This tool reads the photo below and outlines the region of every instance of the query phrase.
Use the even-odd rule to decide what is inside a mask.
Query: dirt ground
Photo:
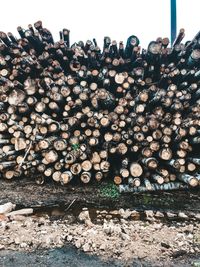
[[[200,189],[195,189],[188,191],[158,192],[135,194],[123,194],[116,198],[109,198],[100,193],[107,187],[107,184],[102,183],[98,185],[97,183],[85,186],[83,184],[79,185],[67,185],[65,188],[55,183],[47,183],[43,185],[38,185],[33,181],[23,179],[21,180],[8,181],[6,180],[0,180],[1,195],[0,200],[0,204],[11,201],[11,202],[15,203],[21,207],[35,207],[33,208],[42,207],[63,206],[67,207],[75,200],[74,204],[80,208],[87,207],[112,209],[129,208],[141,209],[142,210],[147,209],[180,210],[200,211]]]
[[[200,256],[200,221],[196,220],[191,222],[188,218],[182,218],[179,220],[163,221],[162,213],[146,212],[146,219],[140,220],[136,211],[127,210],[111,211],[107,214],[106,210],[97,212],[97,217],[94,223],[91,219],[87,210],[84,209],[78,217],[69,214],[62,218],[56,220],[46,215],[42,216],[35,215],[29,216],[16,216],[7,220],[1,218],[0,237],[0,266],[68,266],[167,266],[193,266]]]
[[[0,216],[0,267],[51,266],[68,267],[85,266],[167,266],[200,266],[200,199],[199,190],[178,192],[134,195],[124,195],[116,198],[100,197],[102,187],[93,186],[89,187],[62,187],[53,185],[38,186],[31,182],[20,181],[12,183],[0,182],[1,192],[0,205],[9,201],[17,204],[16,209],[27,207],[32,207],[34,211],[32,215]]]

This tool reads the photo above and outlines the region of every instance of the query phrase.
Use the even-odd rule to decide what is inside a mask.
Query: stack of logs
[[[150,42],[147,49],[141,49],[138,38],[133,35],[128,38],[126,45],[113,41],[108,37],[104,37],[104,44],[102,52],[95,39],[85,42],[81,41],[70,45],[70,31],[64,28],[60,33],[60,40],[55,42],[50,31],[42,26],[42,22],[38,21],[33,25],[28,25],[28,29],[17,28],[20,38],[16,38],[12,33],[0,32],[0,172],[3,178],[10,179],[27,176],[34,178],[38,184],[42,184],[46,180],[51,179],[64,185],[72,180],[81,181],[86,184],[93,180],[113,179],[115,184],[120,185],[121,192],[126,191],[165,190],[193,186],[197,186],[200,182],[200,62],[200,31],[191,42],[182,43],[185,34],[183,28],[170,48],[168,38],[159,38],[155,41]]]

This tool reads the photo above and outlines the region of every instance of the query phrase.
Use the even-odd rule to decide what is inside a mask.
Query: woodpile
[[[133,35],[128,38],[126,45],[113,41],[108,37],[104,37],[104,46],[101,52],[96,40],[70,44],[70,31],[64,28],[60,33],[60,40],[55,42],[50,31],[43,27],[42,22],[38,21],[33,25],[28,25],[28,29],[17,28],[20,38],[16,38],[12,33],[0,32],[0,168],[1,176],[8,179],[27,176],[34,177],[37,184],[42,184],[47,180],[51,179],[64,185],[68,184],[71,180],[80,181],[85,184],[93,180],[113,179],[115,184],[120,185],[120,191],[136,191],[176,189],[187,186],[196,187],[200,182],[200,70],[200,32],[190,41],[183,43],[184,32],[183,28],[170,48],[168,38],[159,38],[155,41],[150,42],[147,49],[141,49],[138,38]]]

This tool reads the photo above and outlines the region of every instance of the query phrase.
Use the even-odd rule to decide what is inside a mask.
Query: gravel
[[[148,260],[148,262],[164,262],[170,264],[167,266],[172,266],[173,260],[188,255],[199,255],[200,251],[200,232],[200,221],[191,222],[187,220],[183,221],[164,222],[158,218],[162,218],[162,214],[151,211],[146,211],[147,220],[134,220],[138,215],[136,211],[126,210],[113,211],[114,215],[121,215],[121,217],[113,219],[99,219],[99,223],[94,223],[90,217],[89,210],[85,209],[78,215],[77,219],[72,220],[70,215],[64,219],[52,221],[48,215],[39,217],[34,215],[26,216],[20,215],[2,219],[0,223],[0,248],[1,252],[7,250],[30,253],[39,249],[53,249],[65,247],[69,243],[79,250],[90,255],[95,255],[104,260],[110,259],[130,262],[135,258]],[[182,213],[180,218],[186,218]],[[108,215],[107,211],[101,214]]]

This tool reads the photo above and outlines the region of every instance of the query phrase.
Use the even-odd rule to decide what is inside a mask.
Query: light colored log
[[[75,163],[71,165],[70,170],[73,175],[77,175],[80,174],[80,173],[82,169],[82,165],[79,163]]]
[[[10,212],[14,209],[15,209],[16,205],[10,202],[0,205],[0,214],[6,214]]]
[[[143,171],[143,170],[140,164],[136,162],[132,162],[134,163],[131,163],[130,168],[130,174],[134,177],[140,177],[142,175]]]
[[[54,162],[58,159],[58,155],[56,151],[52,150],[51,150],[47,152],[44,152],[44,159],[47,161],[45,162],[52,163]]]
[[[171,159],[172,157],[172,152],[170,148],[161,148],[161,150],[159,152],[159,157],[164,160],[166,160],[166,161]]]
[[[24,208],[26,209],[15,210],[17,211],[12,211],[8,213],[6,213],[6,216],[10,217],[18,215],[28,215],[33,214],[33,209],[31,208]]]
[[[73,178],[73,174],[69,171],[66,171],[62,173],[60,177],[60,181],[62,185],[68,184],[72,179]]]
[[[53,180],[57,182],[59,182],[61,178],[61,174],[63,174],[59,171],[55,171],[57,172],[53,172],[52,177]]]
[[[91,173],[89,172],[82,172],[80,177],[81,181],[85,184],[89,183],[91,179]]]
[[[25,98],[25,94],[24,91],[23,91],[19,89],[13,89],[11,93],[9,94],[8,98],[8,102],[10,105],[17,106],[23,102]]]
[[[193,187],[196,187],[198,184],[198,179],[194,176],[187,174],[183,173],[185,174],[182,174],[178,175],[178,179],[186,183],[187,184],[188,184]]]
[[[82,166],[83,171],[90,171],[92,169],[92,165],[91,161],[87,160],[83,161],[81,164],[81,168]]]

